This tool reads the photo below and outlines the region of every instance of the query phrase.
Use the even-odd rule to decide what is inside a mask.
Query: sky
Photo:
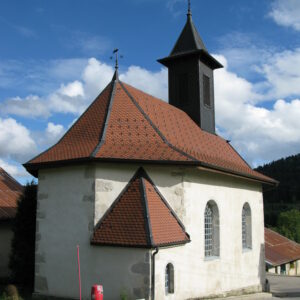
[[[95,0],[80,1],[76,0],[2,0],[0,5],[0,165],[23,184],[32,178],[21,165],[57,142],[113,77],[114,61],[110,59],[113,49],[119,48],[123,58],[120,62],[120,79],[168,102],[167,70],[156,61],[169,54],[186,21],[187,0],[117,0],[113,1]],[[209,52],[223,64],[225,68],[215,71],[215,87],[216,125],[218,134],[227,139],[253,167],[300,152],[300,0],[191,0],[193,20]]]

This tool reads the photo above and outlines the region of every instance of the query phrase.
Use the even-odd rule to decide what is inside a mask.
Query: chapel
[[[35,266],[35,293],[40,296],[68,298],[78,298],[78,277],[76,249],[80,247],[82,294],[84,299],[90,298],[91,287],[95,284],[103,285],[105,300],[126,299],[174,299],[178,300],[225,295],[232,295],[261,291],[265,280],[264,261],[264,225],[262,185],[276,185],[276,181],[253,170],[228,141],[217,134],[215,128],[214,71],[223,67],[207,50],[192,20],[192,14],[189,8],[185,25],[170,54],[158,61],[168,68],[169,104],[119,80],[117,64],[112,80],[62,138],[53,146],[24,165],[29,172],[39,179],[38,196]]]

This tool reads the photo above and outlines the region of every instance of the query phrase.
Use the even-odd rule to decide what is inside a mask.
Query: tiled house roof
[[[141,167],[105,214],[97,225],[91,242],[95,245],[100,245],[121,246],[151,248],[183,244],[190,241],[189,236],[185,231],[184,227],[174,212],[160,193],[154,184]]]
[[[271,229],[265,228],[265,256],[266,262],[274,266],[276,266],[290,262],[300,259],[300,244],[296,243],[297,242],[292,241],[276,232],[272,231]]]
[[[19,183],[4,170],[0,167],[0,220],[5,220],[14,218],[16,213],[17,205],[17,201],[22,192],[23,188]]]
[[[275,184],[274,180],[255,171],[246,163],[227,141],[217,135],[203,131],[186,113],[163,101],[141,91],[116,79],[111,82],[95,100],[86,111],[70,129],[57,144],[25,164],[26,169],[32,174],[36,176],[39,168],[83,161],[115,161],[149,163],[185,164],[215,169],[268,183]]]

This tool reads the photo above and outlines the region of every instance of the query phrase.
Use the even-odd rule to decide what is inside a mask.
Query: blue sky
[[[119,0],[115,1],[93,0],[85,1],[47,0],[5,0],[0,2],[0,165],[22,182],[29,179],[21,164],[56,142],[86,107],[111,79],[114,64],[110,59],[112,50],[118,47],[124,56],[120,63],[121,79],[167,101],[167,71],[155,60],[168,55],[186,21],[187,0]],[[254,166],[282,157],[300,152],[300,33],[300,0],[209,0],[192,0],[193,20],[208,50],[222,62],[225,68],[215,72],[215,89],[217,130],[224,137],[230,139],[239,152]]]

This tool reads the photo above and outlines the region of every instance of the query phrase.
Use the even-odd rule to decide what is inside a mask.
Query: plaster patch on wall
[[[35,290],[44,291],[42,292],[48,291],[48,286],[47,279],[45,277],[39,276],[35,276]]]
[[[111,182],[107,182],[100,180],[96,180],[96,192],[108,192],[113,190],[113,186]]]
[[[47,199],[48,198],[48,194],[44,193],[39,193],[38,195],[38,199],[41,200]]]

